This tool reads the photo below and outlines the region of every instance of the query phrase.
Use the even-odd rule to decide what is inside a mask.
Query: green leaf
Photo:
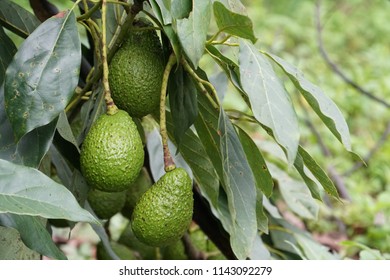
[[[151,6],[155,13],[158,17],[160,22],[165,25],[170,24],[172,23],[171,8],[171,0],[151,0],[150,2]]]
[[[64,111],[60,113],[57,125],[57,130],[61,136],[63,138],[74,145],[78,152],[80,152],[80,150],[76,139],[74,135],[72,130],[65,112]]]
[[[171,13],[173,18],[176,19],[180,19],[187,18],[189,15],[192,9],[192,0],[172,0],[171,7]]]
[[[3,91],[4,87],[0,87],[0,158],[3,159],[32,167],[38,167],[43,157],[46,153],[50,146],[55,130],[57,120],[55,119],[50,123],[33,130],[28,133],[17,143],[10,123],[5,110]]]
[[[171,112],[174,126],[174,138],[176,143],[180,149],[181,140],[185,133],[193,124],[198,115],[197,94],[197,89],[193,81],[187,72],[183,68],[182,66],[179,66],[177,70],[171,74],[168,87],[170,107]]]
[[[300,155],[301,155],[306,167],[307,167],[323,187],[326,192],[331,196],[337,199],[339,199],[339,195],[337,189],[330,178],[329,177],[313,158],[312,158],[308,152],[303,149],[303,147],[299,146],[299,150],[298,151]]]
[[[263,125],[271,129],[276,140],[284,149],[286,153],[288,161],[291,165],[294,161],[297,153],[299,139],[298,120],[289,96],[282,83],[277,76],[268,60],[259,52],[253,44],[246,40],[240,39],[239,63],[240,69],[241,84],[244,90],[248,95],[253,113],[256,119]]]
[[[219,32],[223,32],[231,35],[240,37],[246,39],[250,39],[254,44],[257,40],[254,34],[252,20],[248,17],[231,11],[225,7],[222,3],[218,2],[214,2],[213,7],[214,14],[215,18],[219,31]]]
[[[222,2],[225,7],[234,12],[243,15],[247,15],[246,9],[244,5],[242,4],[240,0],[213,0],[213,3],[220,2],[221,4]]]
[[[24,38],[26,38],[40,25],[40,21],[31,13],[20,6],[11,1],[7,0],[2,0],[0,3],[0,24],[8,29],[13,32]]]
[[[18,165],[12,163],[4,160],[0,160],[0,213],[11,213],[24,215],[39,216],[47,218],[65,219],[73,221],[82,221],[86,222],[99,223],[89,212],[80,207],[73,195],[63,186],[57,183],[36,169]]]
[[[301,93],[302,95],[328,128],[345,147],[349,151],[351,151],[350,135],[348,126],[342,114],[336,105],[320,88],[313,84],[304,77],[303,73],[294,66],[280,58],[270,53],[265,54],[272,59],[287,75]]]
[[[11,39],[7,36],[2,27],[0,27],[0,43],[1,41],[0,48],[0,85],[2,85],[4,80],[5,73],[8,66],[17,50],[16,46],[14,44]]]
[[[164,25],[163,27],[164,33],[169,40],[170,44],[172,47],[177,59],[179,60],[182,54],[182,50],[178,36],[171,25]]]
[[[298,254],[302,257],[309,260],[335,260],[340,259],[340,257],[329,252],[329,248],[326,247],[305,235],[294,233],[294,236],[296,239],[298,246],[295,246],[296,249]]]
[[[26,247],[21,240],[18,232],[14,229],[10,228],[0,227],[0,260],[40,260],[40,255]]]
[[[232,124],[221,107],[219,119],[220,144],[223,163],[224,189],[227,195],[229,210],[231,217],[233,227],[230,232],[231,236],[231,242],[232,250],[239,259],[245,259],[250,255],[257,232],[256,205],[256,187],[254,178],[238,136]]]
[[[255,179],[256,184],[257,188],[263,192],[269,198],[272,194],[274,183],[271,175],[269,171],[266,163],[259,149],[253,141],[252,139],[245,131],[238,127],[239,135],[241,143],[246,155],[246,157],[250,166]]]
[[[51,236],[47,230],[41,218],[37,217],[28,216],[11,214],[0,214],[0,224],[4,226],[13,228],[19,231],[20,237],[25,245],[29,248],[47,257],[55,259],[63,260],[67,259],[63,252],[57,247],[53,241]]]
[[[250,254],[250,259],[253,260],[267,260],[271,259],[271,255],[270,253],[264,244],[260,236],[258,236],[255,238],[254,245]]]
[[[23,43],[14,57],[6,72],[5,83],[5,102],[7,114],[12,125],[17,140],[33,129],[50,123],[62,112],[69,101],[78,82],[79,70],[81,59],[81,49],[75,14],[70,12],[60,14],[47,20],[36,29]]]
[[[268,234],[269,230],[268,223],[268,218],[265,212],[264,211],[265,207],[264,206],[264,198],[265,198],[262,192],[258,189],[257,190],[256,205],[257,225],[259,230],[267,234]]]
[[[278,186],[284,200],[291,210],[301,217],[309,219],[316,219],[318,215],[319,210],[319,206],[317,202],[313,199],[309,191],[304,184],[300,181],[292,179],[289,175],[275,165],[271,164],[268,164],[272,175],[278,183]]]
[[[192,10],[188,18],[180,19],[177,20],[177,33],[182,46],[184,51],[195,68],[197,69],[198,63],[204,52],[206,39],[207,39],[207,34],[211,17],[211,7],[210,0],[205,0],[201,1],[193,1],[193,5]]]

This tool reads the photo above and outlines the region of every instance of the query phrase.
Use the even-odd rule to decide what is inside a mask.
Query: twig
[[[384,100],[365,89],[348,77],[334,61],[332,61],[329,55],[325,49],[323,40],[322,35],[322,31],[323,27],[321,21],[321,13],[320,15],[321,7],[321,0],[317,0],[316,7],[316,17],[317,37],[318,45],[320,53],[325,61],[332,70],[344,81],[349,85],[362,94],[380,104],[390,109],[390,103]]]

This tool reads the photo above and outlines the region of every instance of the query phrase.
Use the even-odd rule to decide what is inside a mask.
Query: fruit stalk
[[[107,18],[106,20],[107,14],[107,0],[103,0],[102,3],[102,54],[103,74],[103,78],[102,78],[104,90],[104,96],[107,108],[107,114],[112,115],[116,114],[118,111],[118,109],[113,100],[111,96],[111,93],[108,80],[108,71],[107,50],[106,29],[107,22],[106,24]]]
[[[169,76],[171,70],[176,63],[176,57],[173,52],[170,56],[167,64],[164,71],[160,99],[160,132],[162,139],[163,150],[164,158],[164,168],[166,172],[173,170],[176,167],[170,152],[168,145],[168,138],[166,126],[166,114],[165,110],[166,98],[166,94]]]

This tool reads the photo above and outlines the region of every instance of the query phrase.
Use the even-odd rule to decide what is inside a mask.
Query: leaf
[[[219,32],[223,32],[231,35],[240,37],[246,39],[248,39],[255,43],[257,39],[254,34],[252,20],[248,17],[231,11],[225,7],[222,3],[218,2],[214,2],[213,7],[214,15],[219,31]]]
[[[170,24],[172,23],[171,8],[171,0],[151,0],[150,2],[151,6],[155,13],[158,17],[160,22],[165,25]]]
[[[268,164],[272,175],[278,183],[278,186],[284,200],[292,211],[298,215],[304,218],[310,219],[314,219],[318,217],[319,206],[310,194],[309,190],[305,186],[301,181],[294,180],[287,174],[276,166],[272,164]]]
[[[306,167],[309,169],[314,176],[321,184],[326,192],[331,196],[337,199],[339,199],[339,195],[337,189],[333,183],[333,182],[329,177],[318,164],[310,155],[309,153],[302,148],[304,147],[299,146],[299,154],[301,155]]]
[[[321,119],[323,122],[336,137],[345,147],[349,151],[351,151],[350,135],[348,126],[342,114],[336,105],[320,88],[313,84],[305,78],[302,72],[301,72],[294,66],[280,58],[270,53],[264,53],[269,57],[284,71],[309,104]]]
[[[21,240],[18,232],[14,229],[10,228],[0,227],[0,260],[40,260],[40,255],[26,247]]]
[[[299,245],[295,247],[297,251],[297,253],[306,259],[311,260],[335,260],[340,259],[340,257],[329,252],[329,248],[326,247],[318,243],[311,238],[307,236],[300,234],[294,233],[294,237],[295,237],[298,244]]]
[[[164,25],[163,27],[164,33],[169,40],[170,44],[172,47],[177,59],[179,60],[180,59],[182,54],[182,50],[178,36],[171,25]]]
[[[198,115],[197,94],[197,89],[193,81],[186,71],[184,71],[183,67],[179,66],[175,72],[171,74],[168,87],[170,107],[174,126],[174,138],[176,143],[180,149],[181,140],[185,133],[193,124]]]
[[[271,65],[255,47],[255,46],[246,40],[240,39],[239,63],[240,69],[241,84],[244,90],[248,95],[253,113],[256,119],[265,126],[271,129],[276,140],[284,149],[286,153],[288,161],[291,165],[294,161],[297,153],[299,139],[298,120],[289,96],[281,82],[274,71]]]
[[[256,204],[256,208],[257,224],[258,230],[259,230],[267,234],[269,233],[268,220],[268,218],[265,212],[264,211],[265,207],[264,206],[264,198],[265,198],[262,192],[258,189],[257,188]]]
[[[192,7],[192,0],[172,0],[171,7],[171,13],[173,18],[176,19],[180,19],[187,18],[189,15],[191,11]]]
[[[240,0],[213,0],[213,3],[220,2],[221,4],[222,2],[225,7],[234,12],[243,15],[247,15],[246,9],[244,5],[242,4]]]
[[[8,66],[17,50],[16,46],[14,44],[11,39],[7,36],[2,27],[0,27],[0,43],[1,41],[0,48],[0,86],[2,85],[4,80],[5,72]]]
[[[271,255],[270,253],[264,244],[260,236],[256,236],[254,243],[254,245],[251,252],[250,257],[251,260],[269,260],[271,259]]]
[[[14,57],[6,72],[5,83],[5,99],[6,111],[13,128],[17,140],[33,129],[47,124],[54,120],[64,109],[69,101],[78,82],[79,70],[81,59],[81,47],[76,22],[76,18],[74,12],[66,12],[58,15],[47,20],[36,29],[23,43]]]
[[[240,142],[237,134],[233,126],[221,107],[219,119],[220,144],[223,163],[224,189],[227,195],[230,215],[232,220],[231,241],[232,250],[239,259],[245,259],[250,255],[257,232],[256,205],[256,192],[255,181],[250,167],[246,159],[245,154]]]
[[[25,245],[31,249],[41,254],[50,258],[62,260],[66,260],[67,259],[63,252],[56,246],[52,239],[51,235],[50,235],[41,219],[38,217],[11,214],[0,214],[0,224],[4,226],[9,227],[16,229],[19,233],[22,240]]]
[[[2,0],[0,3],[0,24],[8,29],[13,32],[24,38],[26,38],[40,25],[40,21],[31,13],[20,6],[11,1],[7,0]]]
[[[250,137],[245,131],[238,127],[239,135],[241,143],[246,155],[246,157],[250,166],[255,179],[256,184],[257,188],[263,192],[267,197],[271,197],[274,184],[272,177],[269,171],[266,163],[259,149]]]
[[[33,130],[28,133],[17,143],[10,123],[5,110],[3,91],[4,87],[0,87],[0,158],[3,159],[32,167],[38,167],[43,157],[47,151],[53,138],[57,120],[54,120],[48,124]]]
[[[73,221],[81,221],[95,223],[99,223],[89,212],[80,207],[73,195],[63,186],[57,183],[39,171],[33,168],[17,165],[4,160],[0,160],[0,213],[11,213],[24,215],[39,216],[47,218],[65,219]]]
[[[207,34],[211,17],[211,7],[210,0],[204,0],[202,1],[193,1],[193,5],[192,10],[188,18],[180,19],[177,20],[177,33],[181,44],[184,51],[196,69],[199,61],[203,54],[205,47],[205,43],[207,38]]]
[[[78,152],[80,152],[80,150],[76,139],[74,135],[65,112],[64,111],[60,113],[57,125],[57,130],[61,136],[63,138],[67,141],[74,145]]]

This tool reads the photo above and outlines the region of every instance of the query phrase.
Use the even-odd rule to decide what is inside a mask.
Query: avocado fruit
[[[85,139],[81,147],[80,160],[81,171],[90,187],[107,192],[120,192],[126,190],[136,179],[144,163],[144,151],[142,141],[134,122],[127,112],[123,110],[119,110],[111,115],[106,113],[101,115],[92,126]]]
[[[143,194],[137,203],[133,212],[131,221],[134,234],[140,241],[148,245],[158,247],[171,244],[179,240],[184,234],[192,221],[193,205],[192,180],[183,168],[176,168],[165,173],[154,185]]]
[[[133,25],[122,45],[112,58],[109,67],[109,80],[112,97],[117,107],[128,112],[131,116],[140,118],[157,110],[159,106],[162,81],[165,66],[161,43],[157,33],[154,29],[146,30],[139,30],[140,28],[153,27],[153,24],[145,18],[141,18],[134,21]]]
[[[88,196],[87,198],[89,203],[91,207],[94,211],[97,216],[101,219],[108,219],[120,212],[123,207],[125,203],[126,197],[126,191],[118,192],[107,192],[101,191],[97,189],[92,189],[88,192]]]

